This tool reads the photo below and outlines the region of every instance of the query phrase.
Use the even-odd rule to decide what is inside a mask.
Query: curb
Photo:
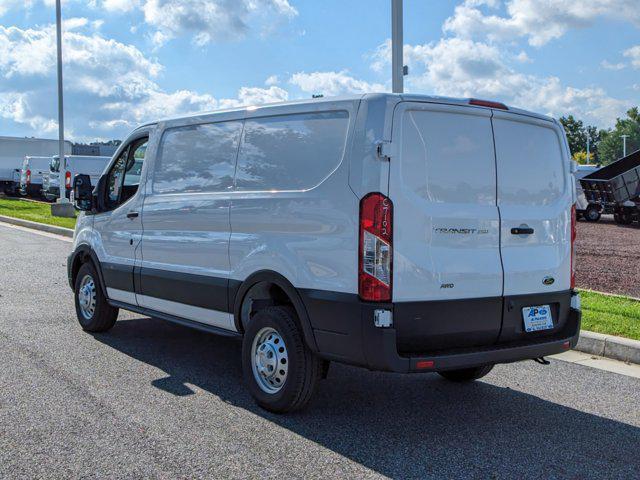
[[[35,222],[27,220],[21,219],[0,215],[0,221],[14,225],[33,229],[72,238],[74,234],[74,230],[62,227]]]
[[[576,350],[595,355],[631,363],[640,364],[640,341],[604,334],[581,330],[578,343],[574,350]]]

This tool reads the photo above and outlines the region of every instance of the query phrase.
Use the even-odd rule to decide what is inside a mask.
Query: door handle
[[[522,226],[520,227],[516,227],[511,229],[511,234],[516,235],[530,235],[534,233],[534,229],[527,226]]]
[[[140,213],[131,211],[126,214],[127,218],[131,219],[136,218],[140,215],[138,214]]]

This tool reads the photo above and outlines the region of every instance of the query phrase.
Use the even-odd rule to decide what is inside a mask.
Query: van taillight
[[[67,171],[65,174],[65,184],[66,188],[70,188],[71,186],[71,172]]]
[[[360,202],[359,262],[359,294],[361,299],[367,301],[386,302],[391,301],[392,285],[392,248],[393,206],[391,200],[381,193],[369,193]]]
[[[31,178],[31,171],[28,169],[26,172],[26,183],[29,184],[30,184]]]
[[[571,273],[570,288],[574,289],[576,285],[575,278],[575,244],[577,232],[576,225],[576,205],[574,204],[571,211]]]

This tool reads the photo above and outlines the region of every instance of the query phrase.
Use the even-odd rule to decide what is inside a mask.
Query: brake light
[[[575,276],[575,244],[577,232],[576,225],[576,205],[574,204],[571,211],[571,273],[570,288],[574,289],[576,285]]]
[[[393,207],[391,200],[381,193],[369,193],[360,202],[359,262],[359,294],[362,300],[368,301],[385,302],[391,301],[392,285],[392,251]]]
[[[478,99],[470,99],[469,102],[470,105],[487,107],[490,108],[505,110],[508,110],[508,108],[505,104],[498,102],[484,100]]]
[[[67,171],[66,170],[65,177],[65,186],[66,188],[70,188],[71,186],[71,172]]]
[[[416,364],[416,369],[429,369],[434,368],[434,361],[428,361],[424,360],[426,361],[418,361]]]
[[[30,184],[31,178],[31,171],[28,169],[26,172],[26,183],[29,184]]]

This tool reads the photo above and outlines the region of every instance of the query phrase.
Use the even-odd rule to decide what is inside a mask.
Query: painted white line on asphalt
[[[25,227],[10,224],[2,222],[0,222],[0,226],[12,229],[20,230],[26,232],[43,236],[55,239],[64,241],[72,244],[73,239],[63,236],[59,235],[41,231]]]
[[[623,362],[574,350],[549,357],[558,360],[582,365],[635,378],[640,378],[640,365]]]

